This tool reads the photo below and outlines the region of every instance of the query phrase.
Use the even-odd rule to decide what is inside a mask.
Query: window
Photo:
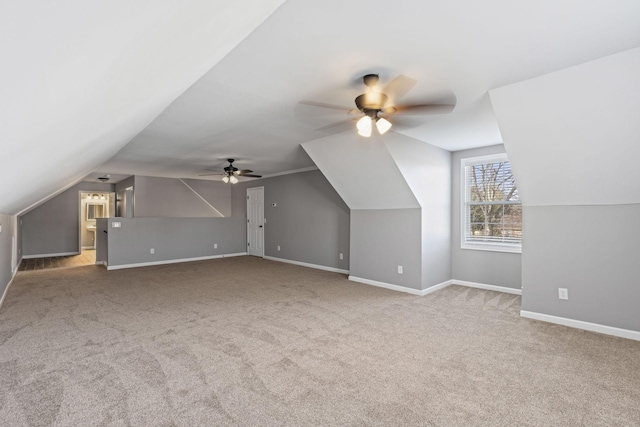
[[[462,195],[463,199],[462,208],[462,248],[514,252],[521,252],[522,224],[522,208],[511,166],[505,154],[462,159]]]

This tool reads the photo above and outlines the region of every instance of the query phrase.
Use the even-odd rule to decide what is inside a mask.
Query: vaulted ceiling
[[[300,144],[345,132],[340,139],[359,138],[350,127],[318,128],[346,118],[345,112],[299,104],[303,99],[353,107],[353,98],[364,90],[359,78],[368,72],[379,73],[384,83],[401,74],[418,81],[402,102],[425,102],[453,92],[458,100],[453,114],[428,116],[416,121],[394,123],[394,132],[452,151],[504,142],[489,96],[490,91],[640,46],[640,4],[635,0],[618,0],[510,2],[505,0],[401,1],[273,0],[228,2],[204,0],[95,0],[62,0],[55,2],[27,0],[0,3],[0,143],[3,149],[0,158],[0,213],[17,213],[77,181],[106,174],[114,177],[136,175],[196,178],[208,167],[222,168],[226,157],[236,157],[238,167],[269,175],[314,166]]]

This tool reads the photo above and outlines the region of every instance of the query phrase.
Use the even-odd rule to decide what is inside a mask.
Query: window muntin
[[[469,249],[480,249],[501,251],[520,252],[522,235],[522,208],[517,188],[510,164],[505,154],[462,159],[463,196],[462,229],[462,247]]]

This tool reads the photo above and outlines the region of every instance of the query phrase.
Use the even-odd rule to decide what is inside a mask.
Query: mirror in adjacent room
[[[104,204],[100,204],[88,203],[87,206],[87,220],[94,220],[97,218],[102,218],[106,217],[105,212],[105,206]]]

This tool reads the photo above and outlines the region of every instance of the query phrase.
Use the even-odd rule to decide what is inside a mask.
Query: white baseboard
[[[189,258],[175,259],[155,261],[139,263],[124,264],[118,265],[107,265],[107,270],[113,270],[131,268],[150,266],[169,264],[187,262],[207,260],[214,259],[232,257],[248,255],[245,251],[242,253],[237,253],[217,255],[200,257]]]
[[[22,259],[45,258],[50,257],[65,256],[78,255],[81,253],[79,252],[66,252],[62,253],[51,253],[47,254],[27,255],[23,255]]]
[[[537,320],[595,332],[634,340],[640,341],[640,332],[603,325],[577,320],[539,313],[522,310],[520,312],[521,317]]]
[[[349,275],[348,279],[351,281],[379,287],[411,294],[421,296],[423,296],[436,291],[444,288],[452,284],[450,280],[430,287],[426,289],[422,290],[415,289],[406,287],[373,280],[358,277]]]
[[[317,269],[333,272],[345,274],[349,274],[349,270],[340,269],[336,268],[319,265],[302,262],[285,259],[275,257],[267,256],[262,257],[268,260],[286,263],[307,267]]]
[[[453,279],[451,284],[481,289],[494,291],[513,294],[519,295],[523,294],[522,293],[521,289],[511,288],[499,286],[480,283],[474,282],[465,281]]]

